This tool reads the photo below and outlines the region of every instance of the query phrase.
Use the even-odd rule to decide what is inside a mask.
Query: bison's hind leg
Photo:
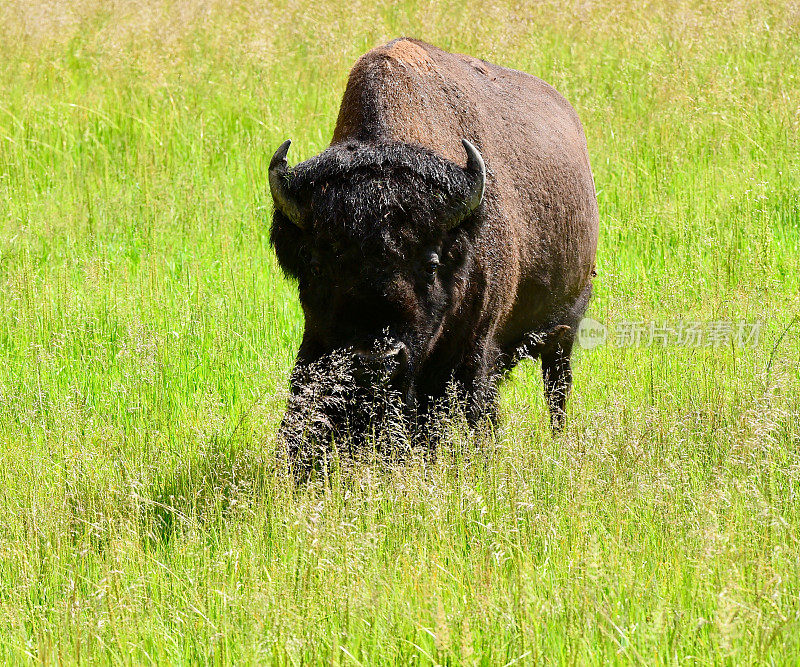
[[[549,340],[545,341],[540,351],[545,398],[549,408],[552,431],[556,433],[563,429],[566,419],[566,403],[569,396],[573,380],[571,362],[571,356],[580,321],[584,315],[591,297],[592,286],[589,282],[574,303],[558,318],[563,324],[554,328]]]
[[[574,338],[565,336],[559,343],[541,354],[545,398],[548,405],[552,430],[557,433],[562,430],[565,424],[566,416],[566,404],[572,385],[572,379],[571,356]]]
[[[502,357],[501,368],[507,374],[522,359],[527,358],[532,359],[541,358],[546,402],[549,408],[552,427],[555,433],[563,428],[566,416],[565,408],[572,382],[570,359],[575,335],[576,327],[562,324],[545,331],[531,333]]]

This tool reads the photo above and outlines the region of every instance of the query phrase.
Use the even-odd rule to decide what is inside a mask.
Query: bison
[[[274,205],[271,241],[281,268],[296,281],[306,325],[292,376],[292,394],[281,429],[295,454],[310,434],[363,433],[391,395],[408,424],[423,425],[445,396],[458,395],[470,424],[496,417],[498,381],[522,358],[541,358],[545,392],[553,430],[562,428],[572,379],[570,359],[577,328],[590,298],[598,237],[598,209],[584,132],[574,109],[554,88],[534,76],[468,56],[452,54],[415,39],[400,38],[365,53],[351,70],[330,146],[320,154],[289,169],[287,158],[290,140],[280,146],[269,164],[269,182]],[[313,429],[309,425],[309,405],[316,405]]]

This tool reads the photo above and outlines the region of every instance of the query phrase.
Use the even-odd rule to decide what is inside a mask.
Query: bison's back
[[[479,244],[480,261],[491,282],[498,286],[486,307],[500,313],[497,335],[501,343],[511,343],[525,332],[554,323],[589,287],[596,249],[598,221],[595,194],[582,127],[572,107],[554,88],[534,76],[461,55],[451,54],[416,40],[398,39],[367,53],[353,66],[332,141],[401,141],[425,146],[462,165],[465,157],[460,139],[467,138],[480,149],[488,168],[483,242]]]

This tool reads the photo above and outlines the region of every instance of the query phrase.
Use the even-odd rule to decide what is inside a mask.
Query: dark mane
[[[320,154],[296,166],[292,171],[292,185],[300,195],[311,195],[313,224],[321,224],[338,213],[345,214],[354,225],[370,224],[386,215],[399,210],[406,213],[427,211],[430,218],[438,212],[431,205],[431,200],[445,202],[448,198],[462,196],[468,189],[469,183],[461,168],[426,148],[401,143],[385,144],[367,144],[347,142],[332,146]]]
[[[443,213],[448,202],[466,197],[470,184],[461,167],[426,148],[402,143],[363,143],[350,141],[332,146],[320,154],[295,166],[291,171],[291,190],[296,198],[311,203],[307,214],[309,227],[316,236],[355,238],[362,245],[368,245],[371,239],[390,230],[399,230],[420,240],[440,233]],[[289,275],[296,277],[303,260],[305,235],[280,212],[276,210],[271,231],[271,241],[281,264]]]

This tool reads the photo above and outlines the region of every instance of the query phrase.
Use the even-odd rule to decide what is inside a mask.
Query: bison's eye
[[[320,263],[319,259],[316,254],[312,254],[308,264],[311,275],[315,277],[319,277],[321,272]]]
[[[429,283],[434,281],[440,262],[438,255],[432,252],[427,261],[426,268],[426,272]]]

